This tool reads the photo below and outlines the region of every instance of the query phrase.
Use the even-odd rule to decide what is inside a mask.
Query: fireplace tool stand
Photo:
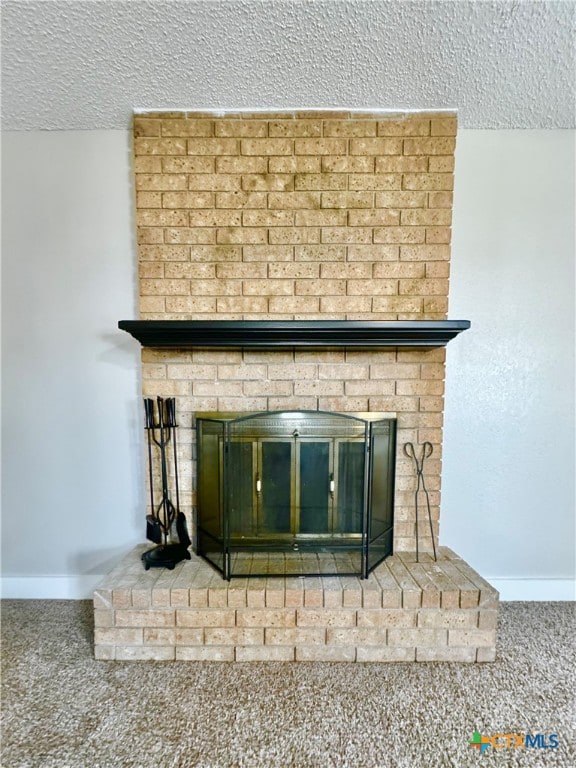
[[[433,452],[433,445],[427,441],[422,444],[422,449],[420,459],[416,456],[416,450],[413,443],[407,442],[404,446],[404,452],[406,456],[412,460],[415,466],[417,481],[415,492],[415,528],[416,550],[416,562],[419,562],[419,501],[418,494],[421,489],[424,493],[426,502],[428,519],[434,559],[435,562],[437,558],[433,528],[429,495],[425,485],[424,472],[424,468],[425,460],[431,456]]]
[[[188,549],[191,543],[188,533],[184,514],[180,511],[177,455],[175,399],[158,397],[156,413],[153,398],[144,398],[145,420],[145,429],[147,433],[150,497],[151,510],[147,518],[147,539],[159,545],[143,553],[142,559],[146,571],[151,567],[165,567],[172,570],[179,561],[191,558]],[[162,487],[160,502],[156,503],[155,498],[153,460],[153,445],[159,449],[159,455]],[[170,499],[168,476],[168,446],[172,443],[175,494],[176,504]],[[170,535],[175,524],[179,543],[170,542]]]

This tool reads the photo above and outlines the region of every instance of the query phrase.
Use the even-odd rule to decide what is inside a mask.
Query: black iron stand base
[[[174,569],[177,563],[183,560],[190,560],[191,556],[186,547],[180,544],[169,544],[161,545],[144,552],[141,557],[146,571],[152,567],[164,567],[170,570]]]

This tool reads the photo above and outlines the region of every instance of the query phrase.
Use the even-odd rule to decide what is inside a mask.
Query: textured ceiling
[[[510,2],[339,0],[140,0],[120,1],[2,0],[2,127],[10,130],[127,128],[134,109],[277,109],[304,108],[457,109],[462,128],[540,128],[573,127],[575,123],[575,2],[514,1]]]

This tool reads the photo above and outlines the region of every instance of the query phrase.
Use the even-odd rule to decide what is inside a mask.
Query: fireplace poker
[[[152,453],[152,439],[151,434],[155,427],[154,420],[154,407],[153,400],[149,398],[144,398],[145,420],[145,428],[147,433],[148,451],[149,479],[151,510],[151,514],[147,515],[147,524],[146,537],[151,541],[157,544],[162,543],[162,528],[155,509],[153,476]]]
[[[437,558],[433,528],[429,495],[425,485],[424,470],[425,460],[431,456],[433,452],[433,445],[427,441],[422,444],[422,449],[420,459],[417,457],[415,448],[413,443],[409,442],[405,443],[404,448],[404,452],[407,457],[413,460],[415,466],[417,481],[415,493],[415,524],[416,546],[416,561],[419,562],[419,532],[418,528],[419,518],[419,514],[418,495],[420,490],[424,491],[426,502],[428,519],[434,557],[435,562]]]
[[[185,547],[189,547],[191,543],[188,533],[185,515],[180,511],[178,470],[177,449],[176,429],[177,425],[176,421],[175,400],[173,397],[166,400],[167,418],[168,425],[171,430],[172,438],[174,465],[176,504],[176,528],[180,544]]]

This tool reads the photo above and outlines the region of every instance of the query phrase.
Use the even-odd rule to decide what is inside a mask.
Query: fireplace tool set
[[[156,406],[152,398],[144,398],[145,428],[147,434],[150,498],[151,509],[147,517],[146,537],[159,546],[143,552],[142,559],[146,571],[151,567],[165,567],[172,570],[178,562],[191,557],[188,551],[191,541],[188,534],[185,515],[180,511],[177,455],[175,398],[156,398]],[[159,502],[157,500],[154,483],[153,446],[158,449],[162,489]],[[172,445],[175,500],[174,505],[169,492],[168,454],[170,444]],[[175,525],[178,543],[171,542],[171,532]]]
[[[421,489],[424,493],[426,502],[428,519],[432,544],[434,559],[436,562],[437,556],[432,521],[430,502],[429,495],[425,485],[424,472],[424,468],[425,460],[431,456],[433,452],[433,445],[427,441],[422,444],[422,449],[420,458],[417,457],[415,448],[413,443],[409,442],[404,444],[404,454],[414,462],[417,481],[415,492],[415,528],[416,550],[416,561],[419,562],[419,501],[418,494]]]

